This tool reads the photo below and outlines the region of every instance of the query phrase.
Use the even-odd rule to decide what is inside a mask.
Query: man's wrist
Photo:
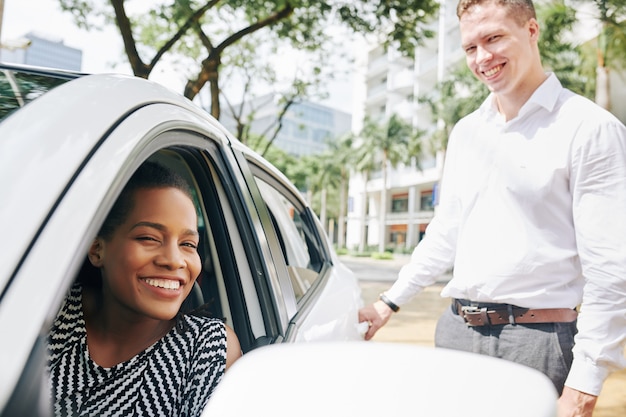
[[[398,312],[400,308],[399,306],[394,303],[383,293],[382,292],[379,296],[379,300],[386,304],[393,312]]]

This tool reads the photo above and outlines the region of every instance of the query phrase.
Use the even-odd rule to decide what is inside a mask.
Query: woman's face
[[[197,248],[199,240],[196,211],[193,203],[186,194],[175,188],[138,189],[133,196],[133,209],[128,213],[126,221],[117,228],[109,239],[97,238],[90,251],[90,259],[93,264],[101,269],[103,280],[103,292],[105,308],[114,308],[126,313],[134,314],[160,320],[170,320],[176,315],[182,303],[188,294],[201,270],[201,263]]]

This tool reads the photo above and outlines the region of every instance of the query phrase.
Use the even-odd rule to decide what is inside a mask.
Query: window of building
[[[392,195],[391,210],[392,213],[399,213],[408,212],[408,193],[401,194]]]
[[[390,243],[395,246],[401,246],[405,244],[406,240],[407,231],[407,227],[406,223],[401,225],[392,225],[390,228]]]
[[[434,209],[433,198],[433,193],[432,189],[427,191],[422,191],[421,193],[420,206],[420,210],[423,211],[433,211]]]

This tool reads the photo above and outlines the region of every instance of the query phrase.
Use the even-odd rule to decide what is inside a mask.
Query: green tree
[[[394,113],[387,121],[382,124],[375,120],[370,118],[365,119],[363,128],[359,135],[362,140],[358,153],[366,162],[371,155],[379,155],[379,165],[382,175],[382,182],[379,213],[379,252],[385,252],[386,234],[386,207],[388,182],[387,178],[389,167],[395,168],[401,163],[408,164],[414,157],[418,165],[423,152],[422,139],[424,132],[416,129]]]
[[[348,193],[348,189],[350,174],[354,169],[356,165],[356,155],[354,147],[356,137],[353,133],[349,133],[329,143],[329,151],[328,158],[332,163],[337,173],[336,177],[339,181],[338,185],[339,203],[337,220],[338,228],[338,235],[337,246],[341,248],[345,247],[346,222]]]
[[[435,152],[440,151],[445,152],[449,136],[454,125],[463,117],[478,108],[490,92],[471,72],[463,61],[453,68],[446,79],[436,85],[431,94],[419,97],[418,101],[427,105],[430,109],[433,121],[437,127],[430,133],[430,149]]]
[[[546,69],[554,72],[564,87],[592,99],[595,84],[595,80],[591,73],[588,65],[581,65],[581,59],[585,64],[581,48],[570,41],[572,29],[577,22],[576,9],[566,4],[564,0],[553,0],[546,3],[539,3],[536,8],[541,29],[539,41],[539,48],[543,64]]]
[[[301,180],[297,183],[292,178],[299,179],[297,172],[295,172],[294,167],[298,166],[297,159],[281,149],[277,147],[270,147],[264,158],[266,159],[293,182],[299,189],[302,185]],[[251,139],[252,144],[250,147],[258,153],[260,149],[264,149],[266,145],[266,140],[262,137],[252,136]]]
[[[591,58],[596,63],[596,80],[595,103],[611,111],[609,74],[611,70],[622,70],[626,63],[626,0],[599,0],[587,1],[580,0],[576,2],[582,6],[593,4],[592,18],[596,20],[599,25],[599,33],[593,46],[595,54],[595,59]],[[585,13],[586,8],[580,7],[579,13]]]
[[[125,0],[110,0],[104,3],[93,0],[59,0],[62,9],[72,13],[78,25],[87,29],[112,22],[119,28],[127,57],[135,75],[147,78],[167,53],[193,57],[198,63],[195,73],[189,76],[184,91],[186,97],[193,99],[208,82],[210,89],[211,113],[219,120],[220,112],[220,71],[225,51],[246,37],[258,32],[271,41],[275,39],[287,39],[296,49],[313,51],[322,48],[328,38],[327,30],[330,23],[336,22],[358,33],[384,35],[384,43],[396,45],[408,55],[412,54],[416,46],[427,36],[433,36],[426,26],[439,7],[436,0],[346,0],[342,1],[294,0],[172,0],[155,3],[150,10],[132,16],[127,12]]]
[[[325,229],[328,225],[327,219],[335,220],[338,226],[337,235],[337,247],[345,247],[345,218],[347,210],[347,196],[350,173],[354,166],[356,153],[354,148],[355,134],[349,133],[338,138],[327,141],[327,150],[321,154],[301,159],[306,166],[305,170],[310,202],[320,202],[314,205]]]

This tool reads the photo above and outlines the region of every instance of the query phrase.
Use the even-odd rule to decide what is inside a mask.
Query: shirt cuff
[[[576,390],[589,394],[597,396],[600,394],[604,382],[608,376],[609,372],[605,369],[591,363],[587,361],[574,359],[567,379],[565,385]]]

